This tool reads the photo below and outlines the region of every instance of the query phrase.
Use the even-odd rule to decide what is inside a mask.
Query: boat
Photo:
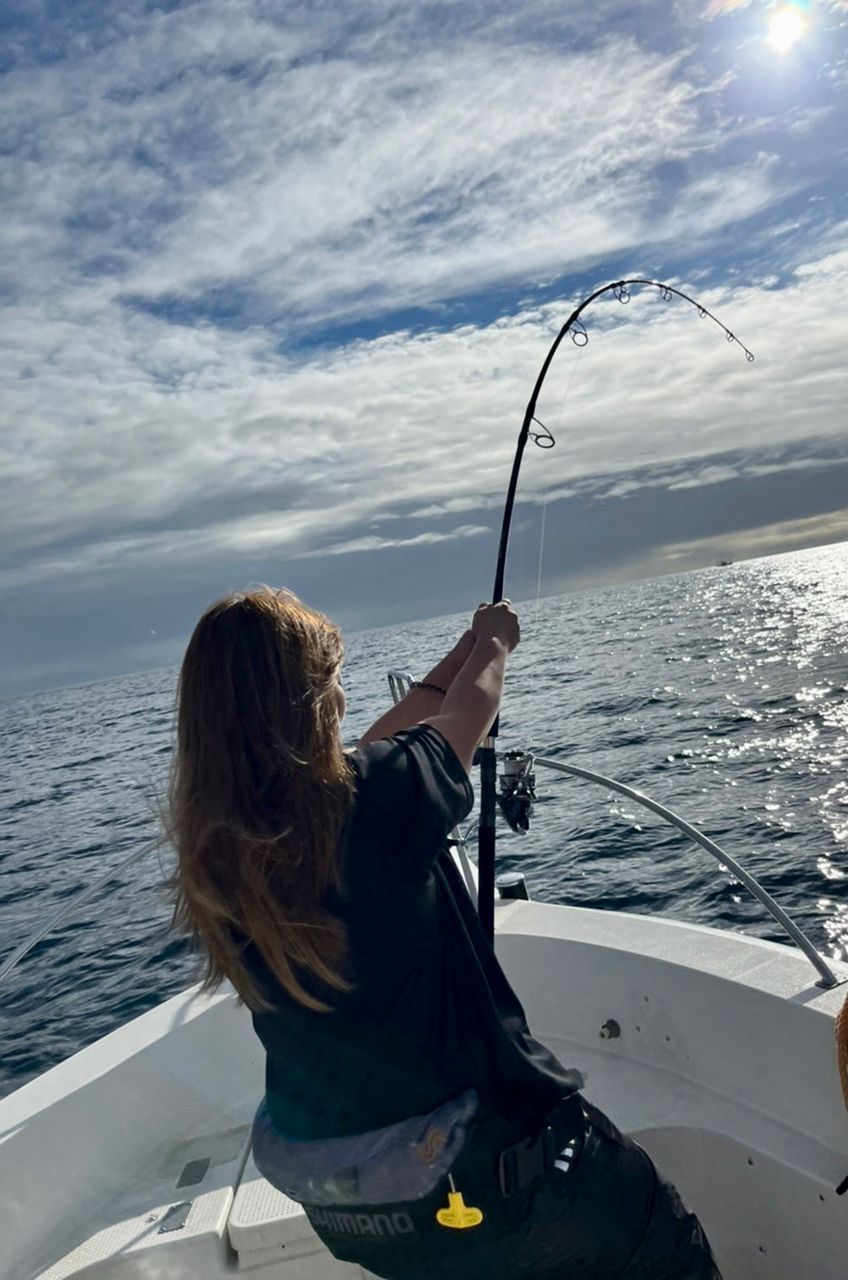
[[[848,1120],[835,1053],[834,1028],[848,989],[848,965],[824,958],[754,879],[700,830],[643,793],[580,766],[514,752],[503,752],[502,809],[514,823],[526,820],[535,769],[550,769],[622,793],[673,823],[745,884],[790,935],[792,946],[663,918],[533,901],[521,874],[499,876],[495,906],[495,952],[525,1007],[533,1034],[586,1076],[585,1093],[645,1148],[702,1219],[726,1280],[845,1280],[848,1267],[848,1160]],[[251,1120],[264,1091],[264,1052],[245,1009],[227,984],[210,996],[193,986],[74,1055],[0,1101],[2,1280],[212,1280],[246,1274],[253,1280],[342,1280],[371,1274],[330,1256],[299,1206],[262,1179],[250,1154]],[[451,849],[475,899],[478,874],[458,830]],[[412,677],[392,671],[389,681],[396,701]],[[44,930],[13,956],[16,964]]]

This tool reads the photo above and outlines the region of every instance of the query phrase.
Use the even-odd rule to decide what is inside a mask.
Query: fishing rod
[[[527,406],[519,435],[505,502],[492,602],[502,601],[506,558],[512,514],[521,464],[528,438],[541,448],[551,448],[556,444],[553,435],[536,415],[537,402],[546,376],[560,344],[568,333],[576,346],[582,347],[588,344],[588,333],[580,317],[589,305],[604,294],[611,293],[624,305],[631,299],[630,286],[643,286],[658,289],[663,302],[678,297],[696,308],[701,318],[708,318],[722,329],[728,342],[740,346],[749,362],[753,362],[755,356],[715,315],[695,299],[673,286],[649,279],[630,278],[609,283],[588,295],[570,315],[552,343],[540,371]],[[484,932],[491,943],[494,937],[496,770],[495,742],[499,731],[498,715],[479,753],[481,787],[478,835],[478,912]]]

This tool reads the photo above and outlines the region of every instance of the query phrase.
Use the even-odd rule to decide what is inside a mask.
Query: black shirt
[[[342,838],[342,891],[327,904],[347,924],[354,992],[339,996],[308,975],[303,985],[334,1007],[332,1013],[316,1013],[295,1002],[275,981],[252,946],[246,955],[279,1011],[252,1014],[254,1026],[267,1051],[266,1100],[273,1122],[289,1138],[318,1139],[360,1133],[429,1112],[471,1086],[479,1092],[483,1116],[507,1108],[535,1119],[583,1083],[579,1073],[568,1070],[529,1033],[524,1012],[488,942],[444,838],[473,807],[472,785],[449,743],[433,726],[420,725],[355,750],[350,757],[356,773],[356,798]]]

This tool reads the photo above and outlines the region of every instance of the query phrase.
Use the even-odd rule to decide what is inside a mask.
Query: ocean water
[[[848,543],[719,568],[542,600],[519,606],[524,638],[510,662],[499,744],[579,764],[638,787],[700,827],[758,877],[826,955],[848,959]],[[17,699],[0,705],[0,741],[6,765],[0,784],[0,961],[64,903],[157,834],[157,806],[164,792],[172,740],[176,669],[165,669]],[[162,886],[171,855],[164,848],[139,857],[27,956],[0,987],[0,1095],[12,1089],[195,981],[198,961],[169,929],[170,906]],[[730,875],[701,850],[647,811],[596,786],[538,770],[539,798],[529,835],[499,829],[498,871],[522,869],[534,899],[661,915],[783,941],[779,927]],[[345,738],[352,744],[389,702],[386,671],[393,666],[423,675],[468,623],[464,614],[347,637]]]

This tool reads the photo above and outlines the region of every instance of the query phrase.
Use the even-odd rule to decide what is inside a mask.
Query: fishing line
[[[533,630],[534,636],[538,627],[538,622],[540,602],[543,556],[546,522],[547,501],[550,484],[545,487],[542,506],[537,579],[537,589]]]
[[[540,534],[537,579],[537,590],[533,630],[534,636],[538,627],[545,534],[546,530],[546,517],[548,498],[554,481],[548,480],[545,485],[543,492],[542,512]],[[559,423],[567,399],[571,393],[578,363],[576,357],[572,361],[571,369],[558,407],[555,416],[555,421]]]

